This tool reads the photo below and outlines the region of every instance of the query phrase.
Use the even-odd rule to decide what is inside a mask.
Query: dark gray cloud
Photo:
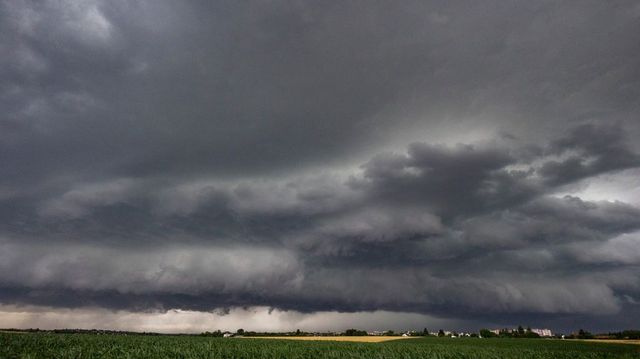
[[[564,159],[556,161],[547,161],[540,170],[542,176],[553,185],[568,183],[585,177],[592,176],[608,171],[636,167],[640,164],[640,157],[626,146],[622,127],[613,125],[605,126],[595,126],[591,124],[585,124],[573,129],[570,135],[555,141],[550,150],[560,155],[566,154]]]
[[[639,320],[640,281],[640,208],[632,201],[582,199],[582,191],[606,176],[617,178],[640,166],[640,148],[633,140],[640,132],[638,123],[640,7],[632,3],[401,3],[199,3],[51,2],[5,1],[0,11],[0,303],[69,307],[100,307],[141,311],[175,309],[211,310],[254,305],[301,311],[406,311],[483,323],[529,322],[569,330],[577,322],[602,330]]]

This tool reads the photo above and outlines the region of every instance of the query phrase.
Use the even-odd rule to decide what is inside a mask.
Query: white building
[[[536,329],[531,329],[532,332],[537,334],[543,337],[550,337],[554,335],[550,329],[540,329],[534,328]]]

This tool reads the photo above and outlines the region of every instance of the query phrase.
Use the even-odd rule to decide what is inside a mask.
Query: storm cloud
[[[201,2],[3,1],[0,7],[0,304],[8,308],[45,308],[52,313],[92,311],[92,321],[114,310],[144,314],[171,311],[225,312],[256,307],[308,316],[319,322],[338,313],[398,313],[396,326],[415,325],[406,312],[442,325],[511,325],[520,323],[571,331],[577,324],[596,330],[622,329],[640,321],[640,183],[634,180],[640,171],[640,68],[640,7],[632,2],[322,2]]]

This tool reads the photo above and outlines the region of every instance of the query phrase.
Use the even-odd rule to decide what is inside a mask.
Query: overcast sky
[[[640,5],[634,1],[248,1],[34,1],[0,0],[0,324],[5,327],[84,327],[158,331],[333,329],[473,329],[520,324],[566,331],[584,328],[596,331],[637,327],[640,322],[640,109]]]

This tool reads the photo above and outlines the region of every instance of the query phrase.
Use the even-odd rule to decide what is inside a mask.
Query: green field
[[[0,333],[0,358],[440,358],[573,358],[640,358],[640,346],[624,344],[611,344],[539,339],[480,339],[420,338],[379,343],[362,343],[274,340],[238,338],[230,339],[191,336],[94,335],[84,334],[10,333]]]

